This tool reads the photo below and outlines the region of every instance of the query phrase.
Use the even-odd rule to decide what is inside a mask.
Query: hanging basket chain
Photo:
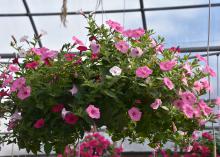
[[[61,21],[66,28],[67,18],[66,20],[67,14],[67,0],[63,0],[63,3],[61,9],[61,13],[60,17]]]

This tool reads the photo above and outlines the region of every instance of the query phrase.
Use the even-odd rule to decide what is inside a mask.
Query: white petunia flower
[[[119,76],[120,75],[122,71],[121,68],[118,67],[118,66],[114,66],[108,71],[114,76]]]

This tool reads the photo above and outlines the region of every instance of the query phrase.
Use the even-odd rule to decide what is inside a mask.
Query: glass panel
[[[14,1],[6,0],[1,0],[0,3],[0,13],[26,13],[26,11],[24,7],[23,2],[20,0],[12,0]]]
[[[59,12],[61,11],[62,1],[60,0],[46,0],[48,1],[42,0],[27,0],[30,7],[31,12],[36,12],[34,13],[41,12]],[[97,1],[98,0],[68,0],[67,5],[68,11],[78,11],[82,9],[84,11],[93,11],[96,9]],[[108,10],[115,9],[113,10],[119,9],[123,9],[124,7],[124,0],[110,0],[112,1],[107,0],[103,0],[103,8],[104,10]],[[138,0],[125,0],[125,7],[126,9],[131,8],[138,8],[140,7],[139,2]],[[102,10],[102,8],[100,5],[99,8],[96,10]]]
[[[191,0],[187,1],[179,0],[165,0],[167,1],[161,0],[144,0],[144,2],[145,8],[154,7],[162,7],[175,6],[190,5],[206,4],[208,4],[208,0]],[[213,0],[210,2],[215,3],[219,3],[220,1],[220,0]]]
[[[179,10],[165,11],[147,12],[145,13],[146,15],[148,27],[150,29],[154,29],[155,33],[160,35],[164,37],[165,37],[167,45],[166,46],[180,45],[182,47],[198,46],[202,46],[207,45],[207,21],[208,16],[207,13],[207,8],[203,8],[201,9],[195,9]]]
[[[84,28],[86,25],[86,20],[82,17],[84,16],[77,15],[73,15],[75,16],[68,16],[67,19],[68,20],[67,27],[64,27],[61,23],[60,18],[59,16],[55,16],[47,17],[49,16],[38,17],[34,17],[35,22],[37,27],[39,30],[43,30],[47,32],[47,36],[46,34],[42,39],[43,45],[51,49],[60,49],[64,43],[71,42],[72,35],[73,36],[77,36],[80,40],[85,41],[85,38],[87,33],[85,28]],[[50,19],[49,23],[48,20],[48,19]]]
[[[210,37],[211,45],[214,46],[219,46],[220,44],[220,26],[219,28],[220,20],[220,7],[215,7],[217,8],[212,8],[211,13],[211,33]]]
[[[7,18],[3,17],[5,18],[0,18],[0,24],[1,22],[0,28],[0,32],[1,36],[0,41],[1,39],[0,46],[0,54],[3,53],[13,53],[14,51],[14,49],[10,47],[11,37],[11,35],[14,35],[18,41],[22,36],[26,35],[32,38],[34,33],[33,33],[31,25],[29,19],[26,17],[13,17]]]

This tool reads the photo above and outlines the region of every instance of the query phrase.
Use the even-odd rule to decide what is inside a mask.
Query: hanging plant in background
[[[25,54],[24,60],[20,63],[16,57],[11,65],[10,64],[3,69],[1,75],[1,97],[5,99],[1,101],[1,107],[8,110],[1,110],[5,118],[9,116],[8,131],[12,130],[12,134],[8,134],[0,138],[2,142],[17,143],[19,147],[37,154],[43,146],[45,151],[48,155],[52,150],[60,154],[64,153],[65,147],[70,144],[77,145],[78,141],[84,137],[86,131],[90,131],[91,126],[101,127],[106,126],[107,130],[113,141],[117,141],[128,137],[131,142],[137,142],[142,143],[147,139],[152,148],[160,147],[168,141],[174,141],[177,145],[186,146],[191,145],[191,137],[194,130],[201,130],[206,122],[213,121],[217,118],[213,111],[214,104],[208,104],[199,98],[202,95],[206,94],[211,88],[209,83],[206,77],[210,75],[215,77],[215,73],[207,64],[206,59],[198,55],[196,59],[189,61],[189,54],[182,57],[179,56],[179,48],[173,47],[165,50],[162,42],[165,40],[159,36],[157,40],[152,37],[153,31],[147,31],[140,29],[127,30],[118,23],[110,20],[106,21],[107,27],[104,25],[98,26],[90,14],[89,16],[84,15],[88,22],[88,26],[90,45],[86,45],[76,37],[72,38],[72,43],[64,44],[61,50],[57,51],[36,47],[37,39],[30,41],[24,40],[30,46],[25,52],[16,40],[12,41],[12,46],[20,53]],[[200,61],[206,63],[202,69],[199,65]],[[220,104],[217,99],[217,104]]]

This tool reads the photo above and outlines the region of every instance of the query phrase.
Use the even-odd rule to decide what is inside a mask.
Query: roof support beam
[[[39,36],[35,23],[31,14],[30,11],[29,7],[26,1],[27,0],[23,0],[24,8],[25,6],[26,12],[28,14],[26,14],[29,18],[31,24],[34,32],[35,34],[35,36],[39,37]],[[39,46],[42,47],[42,44],[40,38],[38,41]]]
[[[151,8],[135,9],[128,9],[110,10],[105,10],[105,13],[121,13],[126,12],[124,13],[133,12],[138,12],[143,10],[144,11],[155,11],[172,10],[187,9],[202,8],[206,8],[210,5],[206,4],[201,4],[199,5],[187,5],[181,6],[163,7],[155,7]],[[52,12],[50,13],[25,13],[1,13],[0,16],[1,17],[20,16],[57,16],[61,15],[61,12]],[[82,13],[78,12],[67,12],[67,15],[79,15]],[[214,3],[210,6],[213,7],[220,7],[220,3]],[[93,13],[100,14],[104,13],[102,12],[104,11],[97,11]],[[93,11],[84,11],[85,14],[88,14],[92,12]]]

